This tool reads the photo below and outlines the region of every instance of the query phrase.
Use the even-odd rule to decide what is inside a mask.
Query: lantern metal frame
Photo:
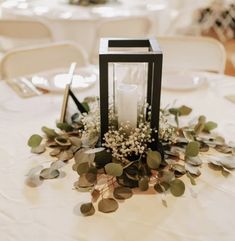
[[[122,38],[103,38],[100,40],[99,61],[100,87],[100,139],[102,143],[104,135],[108,130],[109,126],[109,87],[108,85],[109,81],[108,76],[109,78],[109,63],[147,63],[148,68],[147,75],[147,102],[151,107],[151,117],[150,124],[151,128],[158,131],[159,127],[160,100],[161,92],[162,67],[163,55],[161,50],[155,38],[136,39]],[[136,52],[114,51],[109,49],[119,48],[123,49],[128,48],[144,48],[149,51],[144,52],[140,51]],[[158,141],[158,132],[153,132],[152,134],[155,141]]]

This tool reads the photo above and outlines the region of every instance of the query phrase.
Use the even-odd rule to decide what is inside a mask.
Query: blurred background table
[[[45,22],[52,28],[55,40],[71,40],[79,43],[89,54],[94,46],[95,35],[97,26],[103,21],[125,17],[146,16],[151,20],[152,24],[151,29],[149,34],[155,36],[158,34],[163,34],[169,28],[171,21],[171,13],[168,8],[168,0],[162,0],[126,1],[125,0],[121,0],[104,4],[88,6],[69,5],[67,0],[35,0],[31,1],[9,0],[2,3],[2,18],[21,19],[29,18],[32,19],[36,19]]]

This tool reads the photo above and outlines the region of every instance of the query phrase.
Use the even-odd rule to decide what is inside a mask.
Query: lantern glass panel
[[[147,85],[148,67],[147,63],[137,63],[123,62],[121,63],[109,63],[109,105],[110,103],[109,119],[113,121],[115,127],[117,128],[128,125],[129,127],[133,128],[137,127],[140,117],[145,115],[144,107],[146,102],[147,94]]]

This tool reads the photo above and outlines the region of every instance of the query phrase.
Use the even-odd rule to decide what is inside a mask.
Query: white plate
[[[204,83],[205,85],[206,77],[201,75],[200,73],[185,71],[170,71],[168,72],[164,72],[163,75],[162,86],[164,89],[175,90],[192,90],[201,87]]]
[[[33,76],[31,80],[33,84],[37,87],[47,90],[51,92],[63,92],[65,88],[66,84],[70,83],[69,75],[64,71],[56,71],[58,72],[37,75]],[[83,67],[85,68],[80,68],[75,71],[71,88],[73,89],[82,90],[86,89],[92,86],[97,81],[98,77],[98,71],[96,68],[92,67]]]

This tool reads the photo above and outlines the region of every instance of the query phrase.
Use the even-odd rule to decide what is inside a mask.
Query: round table
[[[15,93],[5,82],[1,81],[0,86],[0,223],[0,234],[1,240],[8,241],[12,240],[23,241],[27,240],[42,241],[54,241],[58,240],[69,241],[129,241],[138,240],[153,241],[157,240],[166,241],[176,240],[181,241],[234,241],[235,211],[234,207],[235,197],[235,177],[234,172],[226,178],[218,172],[208,169],[207,165],[203,163],[202,174],[197,180],[197,186],[191,186],[189,180],[185,180],[186,190],[182,197],[176,198],[168,194],[166,198],[168,205],[167,209],[161,204],[161,194],[136,194],[131,199],[120,203],[120,207],[115,213],[105,214],[97,211],[93,217],[83,217],[79,210],[80,204],[90,200],[90,194],[73,191],[73,184],[79,176],[72,169],[73,159],[62,170],[67,174],[62,178],[46,181],[37,188],[31,188],[24,184],[27,172],[33,167],[39,165],[50,166],[50,159],[47,154],[38,156],[30,153],[27,141],[30,135],[41,132],[40,128],[44,125],[53,128],[59,116],[62,100],[62,95],[49,94],[22,100]],[[205,114],[209,119],[217,122],[222,135],[231,140],[235,140],[235,104],[223,98],[220,86],[229,81],[234,84],[233,89],[235,94],[235,78],[220,75],[204,74],[210,83],[206,86],[190,91],[162,91],[162,105],[171,103],[177,98],[177,105],[185,104],[193,108],[193,115]],[[80,92],[80,98],[90,94],[98,94],[98,84],[87,92]],[[213,83],[217,83],[214,87]]]
[[[149,34],[154,36],[164,34],[171,22],[170,12],[168,8],[168,0],[144,0],[140,1],[126,0],[120,0],[101,5],[83,6],[69,5],[67,0],[27,0],[9,0],[2,3],[2,17],[5,18],[20,19],[24,18],[37,19],[46,22],[51,28],[54,34],[55,40],[70,40],[78,42],[90,55],[94,43],[97,26],[104,20],[126,17],[137,16],[146,16],[152,21],[152,28]]]

